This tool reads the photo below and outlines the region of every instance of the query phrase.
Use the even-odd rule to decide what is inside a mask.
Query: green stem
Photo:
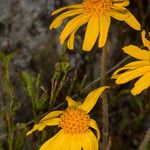
[[[8,64],[5,64],[4,78],[6,79],[4,79],[5,83],[5,89],[10,101],[9,102],[9,109],[8,113],[6,109],[5,108],[5,113],[7,122],[8,132],[8,144],[9,150],[12,150],[13,148],[13,133],[14,135],[13,128],[13,109],[14,97],[13,97],[9,81],[9,75],[8,68]]]
[[[105,92],[102,96],[102,114],[103,112],[102,119],[103,124],[102,135],[102,148],[103,150],[107,150],[108,142],[108,104],[107,95]],[[102,50],[101,65],[100,71],[101,81],[101,86],[107,85],[106,84],[106,70],[107,62],[108,50],[107,45],[105,45]]]

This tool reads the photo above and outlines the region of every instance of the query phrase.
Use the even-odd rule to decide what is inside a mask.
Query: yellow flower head
[[[85,35],[83,44],[82,49],[86,51],[90,51],[94,45],[98,37],[98,48],[103,47],[106,42],[107,37],[110,24],[111,20],[110,17],[112,17],[120,21],[124,21],[130,26],[136,30],[140,30],[141,28],[140,24],[139,23],[136,19],[136,18],[124,7],[129,5],[129,0],[82,0],[84,1],[80,4],[72,5],[61,8],[53,12],[52,15],[59,14],[57,13],[64,12],[58,16],[50,25],[50,29],[55,28],[57,28],[62,24],[63,20],[69,17],[76,16],[67,23],[60,36],[60,42],[62,45],[67,38],[68,38],[67,45],[69,49],[73,49],[74,47],[74,40],[76,31],[83,25],[87,23],[87,27]]]
[[[132,45],[127,46],[123,48],[124,52],[137,59],[139,60],[130,63],[121,68],[114,72],[114,73],[112,76],[112,78],[116,79],[116,84],[123,84],[128,82],[136,78],[140,77],[140,79],[135,83],[134,87],[131,91],[132,94],[135,95],[140,94],[143,90],[148,88],[150,85],[150,41],[145,38],[145,31],[142,31],[141,35],[142,37],[143,45],[148,48],[146,49],[148,50],[144,49],[140,49],[139,47]]]
[[[98,150],[98,141],[100,138],[100,132],[98,128],[98,126],[95,120],[91,119],[89,115],[88,114],[94,106],[96,103],[99,97],[102,93],[104,90],[108,88],[107,86],[103,86],[90,92],[83,103],[82,104],[77,102],[76,102],[68,96],[67,95],[66,99],[68,102],[68,108],[64,111],[55,111],[51,112],[41,119],[39,123],[35,125],[34,126],[27,134],[28,135],[37,130],[41,131],[47,126],[53,126],[58,125],[61,129],[58,133],[47,141],[41,146],[40,150],[69,150],[67,149],[74,150],[81,150],[81,148],[84,150]],[[97,138],[90,129],[90,127],[96,130],[97,134]]]

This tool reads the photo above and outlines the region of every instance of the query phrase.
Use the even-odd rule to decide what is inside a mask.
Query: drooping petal
[[[56,117],[57,117],[64,112],[60,110],[58,111],[53,111],[49,113],[44,117],[40,120],[40,122],[43,121]]]
[[[42,127],[37,130],[42,131],[45,127],[46,126],[54,126],[59,124],[60,118],[53,118],[49,120],[40,121],[42,122],[38,123],[42,125],[43,123],[43,127]]]
[[[134,16],[135,15],[131,15],[133,14],[129,12],[131,11],[126,10],[128,11],[128,18],[125,18],[124,20],[128,25],[136,30],[141,30],[141,25],[140,24]]]
[[[142,60],[149,60],[150,58],[150,52],[145,50],[141,50],[139,47],[132,45],[128,45],[130,46],[125,46],[123,49],[124,52],[135,58]]]
[[[83,8],[83,5],[81,4],[75,4],[77,5],[72,5],[60,8],[60,9],[55,10],[52,14],[53,15],[57,14],[58,13],[67,9],[78,9]]]
[[[88,23],[85,35],[83,44],[82,49],[86,51],[90,51],[94,45],[98,36],[99,32],[99,20],[98,16],[91,16],[89,21],[88,22]]]
[[[26,135],[28,135],[37,130],[41,131],[47,126],[53,126],[58,125],[59,120],[60,119],[55,117],[57,117],[64,111],[53,111],[49,113],[39,121],[39,123],[35,125],[34,126]]]
[[[145,47],[147,47],[150,51],[150,41],[145,38],[146,33],[144,29],[141,34],[142,40],[143,43]]]
[[[98,45],[100,49],[102,47],[105,45],[107,38],[110,25],[111,19],[110,21],[110,16],[107,14],[103,14],[105,15],[100,15],[99,18],[100,34],[99,39]]]
[[[26,133],[26,137],[27,136],[31,134],[35,131],[38,130],[38,126],[36,125],[34,125],[34,126],[31,130]]]
[[[75,106],[75,107],[79,105],[80,103],[73,100],[71,97],[67,96],[66,99],[68,103],[69,108],[71,106]]]
[[[128,10],[123,7],[114,7],[114,5],[110,11],[110,16],[120,21],[121,21],[125,20],[128,16],[128,12],[127,14]]]
[[[139,68],[138,68],[134,70],[128,71],[124,73],[119,76],[118,77],[116,81],[117,84],[123,84],[128,82],[136,78],[141,76],[150,70],[150,66],[144,66]]]
[[[40,150],[47,150],[52,149],[53,150],[57,150],[57,149],[59,145],[60,142],[61,144],[62,138],[63,140],[65,135],[63,130],[60,130],[57,134],[44,143],[40,148]]]
[[[113,6],[121,7],[124,6],[128,6],[129,4],[129,0],[112,0]]]
[[[131,92],[133,95],[137,95],[141,93],[141,92],[149,87],[150,87],[150,71],[144,75],[135,83],[134,87],[131,91]]]
[[[67,18],[68,17],[69,17],[83,13],[85,11],[82,9],[79,9],[75,10],[71,10],[64,13],[60,15],[55,19],[53,21],[50,26],[50,29],[55,28],[57,28],[62,24],[63,20]]]
[[[112,78],[115,79],[119,76],[119,72],[122,72],[120,73],[121,75],[123,70],[128,70],[128,69],[132,70],[138,68],[139,67],[146,66],[150,65],[150,62],[148,61],[136,61],[132,62],[128,64],[123,67],[120,68],[113,73]]]
[[[59,124],[60,118],[53,118],[49,120],[41,121],[37,124],[35,124],[33,128],[28,132],[27,133],[26,135],[28,136],[29,135],[35,131],[37,131],[35,130],[41,131],[47,126],[54,126]]]
[[[97,138],[99,142],[100,136],[100,131],[96,122],[94,119],[90,119],[90,127],[91,127],[96,130],[97,134]]]
[[[42,121],[39,123],[38,123],[36,127],[38,128],[35,130],[41,131],[47,126],[55,126],[59,124],[60,118],[53,118],[49,120]]]
[[[103,87],[98,88],[89,93],[84,102],[81,104],[80,109],[84,110],[86,113],[89,113],[91,110],[95,105],[99,97],[104,91],[105,90],[110,87],[106,86],[103,86]]]
[[[63,44],[66,39],[72,32],[76,30],[76,28],[78,28],[84,24],[87,23],[90,17],[90,14],[82,14],[69,21],[63,30],[60,36],[60,43]]]

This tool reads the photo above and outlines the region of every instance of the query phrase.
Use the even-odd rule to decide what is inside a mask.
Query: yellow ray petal
[[[38,130],[38,125],[34,125],[34,126],[31,130],[26,133],[26,137],[27,136],[31,134],[35,131]]]
[[[74,49],[74,44],[75,34],[78,29],[78,28],[71,33],[67,42],[67,46],[70,50]]]
[[[103,47],[105,45],[107,38],[110,25],[111,19],[110,21],[110,16],[107,14],[103,14],[105,15],[101,15],[99,18],[100,33],[98,47],[99,45],[99,48]]]
[[[28,136],[29,135],[35,131],[37,131],[35,130],[41,131],[47,126],[54,126],[59,124],[60,118],[52,118],[52,119],[39,122],[38,124],[34,125],[34,126],[29,132],[28,131],[26,135]]]
[[[49,113],[44,117],[40,120],[40,122],[43,121],[48,120],[52,118],[57,117],[64,112],[62,111],[53,111]]]
[[[94,150],[98,150],[98,140],[97,140],[95,135],[94,135],[92,131],[90,131],[89,134],[91,141],[93,149]]]
[[[93,145],[92,140],[89,134],[90,131],[88,131],[85,133],[80,135],[81,139],[82,147],[83,150],[94,150],[94,146]]]
[[[128,12],[127,14],[128,10],[123,7],[116,7],[112,6],[112,9],[110,11],[110,16],[118,20],[122,21],[126,19],[127,17],[128,19]]]
[[[112,6],[112,10],[110,11],[110,15],[114,18],[121,21],[124,21],[130,26],[136,30],[141,30],[141,26],[139,22],[137,20],[130,12],[130,10],[129,12],[126,8],[122,7],[116,7]]]
[[[62,138],[61,137],[61,141],[60,139],[58,144],[57,142],[58,146],[57,150],[70,150],[71,146],[70,144],[72,135],[70,134],[64,134]]]
[[[51,118],[53,119],[41,121],[39,124],[43,125],[43,127],[39,127],[38,130],[41,131],[46,127],[44,126],[54,126],[59,124],[60,118]]]
[[[137,20],[132,14],[133,13],[130,13],[127,9],[128,13],[128,18],[125,18],[124,20],[128,25],[136,30],[141,30],[141,26],[139,22]]]
[[[77,134],[73,134],[71,138],[70,146],[71,144],[70,150],[81,150],[81,147],[82,143],[81,145],[82,140],[81,142],[81,136]]]
[[[57,134],[44,143],[40,148],[40,150],[49,150],[49,148],[53,150],[57,150],[58,147],[60,142],[64,137],[64,135],[65,135],[63,130],[60,130]]]
[[[128,6],[129,4],[129,0],[112,0],[114,6],[120,7],[124,6]]]
[[[150,51],[150,41],[145,38],[146,33],[144,29],[141,33],[142,41],[145,47],[147,47]]]
[[[131,70],[135,69],[139,67],[146,66],[150,65],[150,62],[148,61],[135,61],[133,62],[132,62],[128,64],[123,67],[120,68],[113,73],[112,78],[114,79],[118,77],[120,75],[118,73],[123,71],[124,70],[131,69]],[[121,72],[120,74],[122,74]]]
[[[64,13],[60,15],[55,19],[54,20],[51,24],[50,27],[50,29],[55,28],[57,28],[62,24],[63,20],[67,18],[68,17],[69,17],[83,13],[85,11],[82,9],[78,9],[76,10],[71,10]]]
[[[58,125],[59,119],[60,118],[54,118],[57,117],[64,111],[54,111],[52,112],[51,112],[41,119],[39,123],[35,125],[34,126],[26,135],[28,135],[37,130],[42,131],[47,125],[50,126]]]
[[[126,46],[123,48],[124,52],[135,58],[142,60],[149,60],[150,58],[150,52],[145,50],[141,50],[139,47],[132,45],[128,45],[130,46]]]
[[[98,16],[91,16],[89,21],[87,27],[85,35],[83,44],[82,49],[86,51],[90,51],[94,45],[98,36],[99,32],[99,20]]]
[[[60,118],[53,118],[49,120],[42,121],[34,126],[36,126],[36,128],[35,129],[39,131],[41,131],[47,126],[55,126],[59,124]],[[34,127],[32,128],[34,129]],[[36,130],[34,130],[34,131],[35,131]]]
[[[67,96],[66,99],[68,103],[69,108],[71,106],[75,106],[75,107],[79,105],[80,103],[77,102],[72,99],[71,97]]]
[[[144,66],[139,68],[138,68],[134,70],[128,71],[124,73],[119,76],[118,77],[116,81],[117,84],[123,84],[128,82],[136,78],[141,76],[150,70],[150,66]]]
[[[134,87],[131,91],[131,92],[133,95],[137,95],[141,93],[141,92],[149,87],[150,87],[150,71],[144,75],[135,83]]]
[[[69,21],[63,30],[60,36],[60,43],[63,44],[66,38],[75,30],[77,29],[75,28],[78,28],[87,22],[88,22],[89,18],[90,18],[90,14],[82,14]]]
[[[57,14],[58,13],[67,9],[78,9],[83,8],[83,5],[81,4],[75,4],[77,5],[72,5],[60,8],[60,9],[55,10],[52,14],[53,15]]]
[[[94,119],[90,119],[90,127],[91,127],[96,130],[97,134],[97,138],[99,142],[100,136],[100,131],[96,122]]]
[[[131,67],[133,67],[130,69],[135,69],[137,67],[146,66],[150,65],[150,62],[148,60],[144,61],[146,60],[142,61],[144,60],[140,61],[135,61],[130,63],[124,66]]]
[[[110,87],[106,86],[103,86],[103,87],[98,88],[89,93],[85,100],[81,105],[80,108],[86,112],[87,113],[89,113],[96,103],[99,97],[104,91],[105,90]]]

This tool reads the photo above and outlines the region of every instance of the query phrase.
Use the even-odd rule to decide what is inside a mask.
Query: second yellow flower
[[[136,18],[124,7],[129,5],[129,0],[85,0],[80,4],[72,5],[61,8],[53,12],[52,15],[59,14],[57,13],[63,12],[62,14],[61,14],[55,19],[54,20],[50,26],[50,29],[54,28],[58,28],[62,23],[64,19],[68,17],[77,16],[76,17],[72,19],[67,23],[60,36],[60,42],[62,45],[67,38],[68,38],[67,45],[69,49],[73,49],[74,47],[74,40],[76,31],[83,25],[87,23],[87,27],[83,43],[82,49],[86,51],[90,51],[93,47],[98,37],[98,46],[99,48],[104,46],[106,42],[107,37],[109,28],[111,21],[111,17],[112,17],[120,21],[124,21],[130,26],[136,30],[140,30],[141,28],[140,24],[139,23],[136,19]]]

